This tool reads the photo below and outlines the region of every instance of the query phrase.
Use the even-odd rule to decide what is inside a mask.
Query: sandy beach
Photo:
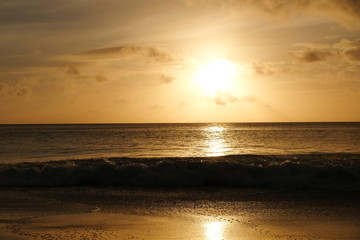
[[[0,239],[19,240],[36,240],[40,239],[53,240],[70,240],[91,239],[95,240],[136,239],[198,239],[209,240],[232,239],[319,239],[323,240],[338,239],[351,240],[360,239],[360,207],[358,203],[359,193],[332,193],[300,192],[294,193],[254,190],[234,190],[230,189],[220,190],[211,188],[203,189],[161,189],[87,188],[80,188],[4,189],[0,190]]]

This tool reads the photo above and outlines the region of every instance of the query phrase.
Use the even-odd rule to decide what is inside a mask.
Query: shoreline
[[[83,239],[104,240],[127,239],[195,239],[204,240],[223,239],[296,239],[303,240],[311,239],[328,240],[333,239],[346,240],[357,239],[360,235],[358,227],[360,223],[360,207],[358,203],[360,193],[326,193],[314,192],[310,193],[275,191],[203,188],[193,189],[161,189],[73,187],[71,188],[26,188],[0,189],[0,237],[13,240],[38,240],[43,239],[52,240]],[[218,228],[218,232],[208,233],[211,228]]]

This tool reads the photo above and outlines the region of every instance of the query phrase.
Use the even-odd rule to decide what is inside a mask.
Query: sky
[[[360,1],[348,0],[162,0],[0,0],[0,124],[41,123],[142,123],[203,122],[290,122],[313,121],[360,121]]]

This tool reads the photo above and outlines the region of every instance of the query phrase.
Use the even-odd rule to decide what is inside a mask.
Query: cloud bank
[[[289,52],[290,56],[297,60],[301,62],[309,63],[318,62],[322,62],[330,60],[344,61],[356,64],[360,64],[360,39],[352,40],[344,39],[334,44],[322,46],[314,44],[312,47],[311,44],[306,44],[305,48],[298,50]]]

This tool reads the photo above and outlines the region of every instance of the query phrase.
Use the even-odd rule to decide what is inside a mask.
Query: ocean
[[[96,240],[135,239],[186,239],[209,240],[234,239],[333,240],[358,240],[360,220],[360,123],[201,123],[197,124],[94,124],[72,125],[0,125],[0,239],[22,240],[26,239],[69,240],[89,239]]]
[[[0,125],[0,186],[75,186],[80,185],[119,186],[164,186],[168,187],[205,186],[250,187],[312,189],[360,189],[360,122],[349,122],[347,123],[208,123],[164,124],[70,124],[48,125]]]

